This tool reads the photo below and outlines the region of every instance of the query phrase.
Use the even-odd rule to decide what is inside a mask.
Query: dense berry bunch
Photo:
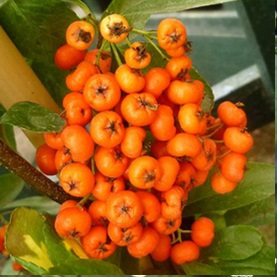
[[[55,227],[59,236],[74,238],[78,240],[90,258],[104,259],[113,254],[117,247],[126,247],[131,255],[138,258],[150,255],[157,261],[164,261],[170,257],[174,263],[179,264],[196,260],[200,253],[200,248],[209,246],[213,241],[215,229],[213,221],[206,217],[197,218],[187,231],[190,237],[183,235],[185,231],[180,229],[182,222],[182,214],[190,191],[206,181],[211,170],[215,168],[211,180],[212,189],[221,194],[231,192],[243,178],[246,167],[246,152],[253,146],[253,140],[246,128],[247,119],[241,103],[224,102],[218,107],[216,118],[201,107],[204,98],[205,86],[202,81],[191,77],[192,61],[188,54],[189,42],[184,24],[177,19],[167,18],[159,23],[156,33],[157,44],[151,48],[161,54],[167,61],[165,66],[157,67],[151,66],[152,55],[147,49],[147,44],[139,41],[130,42],[128,36],[131,31],[143,35],[151,44],[155,33],[142,31],[131,28],[125,18],[117,14],[107,16],[101,21],[99,27],[103,40],[101,48],[89,50],[94,37],[94,27],[85,21],[78,21],[71,24],[66,33],[66,43],[57,50],[55,57],[56,64],[61,70],[70,70],[65,81],[69,91],[63,100],[64,117],[68,125],[59,133],[45,133],[45,144],[38,148],[36,158],[38,166],[45,174],[52,175],[57,174],[62,188],[70,195],[83,198],[80,203],[72,200],[63,203],[56,218]],[[120,60],[117,44],[124,40],[128,45]],[[117,66],[111,70],[116,59]]]

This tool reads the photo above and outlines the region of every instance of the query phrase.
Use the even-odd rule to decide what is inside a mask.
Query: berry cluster
[[[113,254],[117,247],[125,247],[132,256],[139,258],[150,254],[156,261],[164,261],[170,257],[174,263],[179,264],[198,259],[201,247],[209,247],[214,237],[214,223],[207,217],[197,218],[188,230],[181,230],[182,216],[189,191],[205,182],[212,168],[217,168],[211,179],[212,188],[219,193],[231,192],[242,179],[246,166],[246,152],[253,146],[253,140],[246,128],[246,116],[241,103],[224,102],[218,108],[216,117],[204,111],[201,106],[204,96],[205,86],[203,82],[190,76],[192,61],[188,54],[190,44],[187,39],[186,27],[178,19],[168,18],[161,21],[155,33],[132,29],[125,18],[117,13],[106,17],[100,22],[99,29],[103,42],[99,49],[88,50],[94,39],[95,29],[91,23],[84,21],[73,22],[66,31],[66,44],[57,49],[55,56],[55,63],[61,70],[70,70],[65,81],[70,92],[63,98],[64,118],[68,123],[60,133],[48,133],[44,134],[45,144],[38,148],[36,158],[37,163],[42,172],[49,175],[57,174],[61,186],[68,194],[84,198],[78,203],[72,199],[62,204],[55,221],[55,229],[60,236],[74,238],[78,240],[89,257],[103,260]],[[147,45],[141,41],[130,42],[128,36],[131,31],[143,36],[168,61],[164,67],[151,67],[151,54],[147,49]],[[116,43],[127,41],[128,46],[121,57]],[[111,70],[114,59],[117,63],[116,69]],[[190,237],[184,236],[185,231],[190,233]],[[84,205],[89,198],[90,205]],[[157,44],[152,44],[155,37]],[[110,45],[111,53],[107,50]]]

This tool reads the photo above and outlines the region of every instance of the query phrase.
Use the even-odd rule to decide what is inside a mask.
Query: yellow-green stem
[[[106,45],[107,45],[107,41],[106,40],[102,40],[104,41],[102,42],[98,52],[96,56],[96,58],[95,65],[99,67],[99,61],[101,57],[102,52]]]
[[[175,233],[172,234],[172,241],[171,243],[172,245],[179,242],[182,242],[182,234],[187,234],[193,232],[190,230],[183,230],[179,228],[177,231],[177,238]]]
[[[116,61],[118,65],[118,66],[122,65],[122,62],[118,52],[118,50],[115,45],[114,43],[110,43],[111,48],[115,56]]]
[[[219,131],[221,127],[222,129],[223,124],[221,123],[218,125],[217,125],[215,129],[210,133],[205,136],[205,138],[209,138],[213,136],[214,134],[218,132],[218,129]],[[211,130],[211,127],[210,128]]]
[[[153,47],[161,56],[164,60],[169,60],[169,59],[161,50],[158,46],[158,45],[153,42],[152,39],[147,36],[145,36],[146,39]]]
[[[77,206],[82,207],[84,206],[91,196],[91,193],[89,193],[81,199],[78,203]]]
[[[133,32],[137,34],[139,34],[143,36],[153,37],[151,38],[156,39],[158,38],[156,36],[152,36],[152,34],[156,34],[158,32],[155,30],[147,30],[149,31],[145,30],[141,30],[134,28],[133,27],[132,32]]]

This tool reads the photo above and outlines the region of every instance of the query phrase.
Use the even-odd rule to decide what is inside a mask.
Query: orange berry
[[[90,216],[86,209],[75,206],[76,207],[70,207],[60,210],[55,220],[55,229],[59,236],[63,237],[74,238],[78,238],[83,236],[87,234],[90,230],[92,221]]]
[[[130,255],[136,258],[140,258],[144,257],[148,255],[155,249],[159,242],[159,236],[157,232],[153,229],[150,227],[145,227],[139,240],[136,242],[127,246],[127,249]]]
[[[167,142],[166,149],[169,154],[176,157],[181,157],[183,156],[189,159],[193,159],[194,158],[201,152],[202,146],[202,145],[199,139],[196,135],[192,134],[184,133],[177,133],[176,135]]]
[[[200,254],[200,252],[199,248],[196,243],[192,242],[194,241],[187,240],[180,243],[175,244],[171,249],[170,257],[173,263],[177,264],[178,265],[189,262],[195,261],[199,258]]]
[[[143,214],[143,207],[141,202],[138,196],[134,192],[127,190],[121,191],[115,193],[107,200],[106,207],[106,215],[108,220],[114,224],[122,228],[128,228],[138,223],[141,218]]]
[[[94,27],[89,23],[83,20],[79,20],[72,22],[68,27],[66,31],[66,40],[67,44],[68,44],[79,50],[85,50],[89,48],[92,43],[94,39],[95,34]]]
[[[233,182],[239,182],[243,179],[246,168],[247,158],[244,154],[242,154],[234,152],[230,152],[223,157],[221,161],[220,172],[221,170],[222,175],[230,181]]]
[[[160,262],[166,261],[169,257],[170,256],[171,244],[171,239],[169,235],[165,235],[159,234],[160,237],[159,242],[156,248],[151,252],[151,256],[153,260]]]
[[[213,174],[211,178],[211,185],[213,189],[216,193],[223,194],[228,193],[232,191],[236,188],[237,184],[236,182],[229,181],[228,179],[223,176],[220,172],[217,172]]]
[[[133,160],[130,165],[128,169],[128,174],[131,184],[137,188],[142,189],[146,189],[154,187],[158,182],[161,176],[161,170],[158,160],[150,156],[146,155],[145,156],[141,156]]]
[[[128,35],[130,30],[130,26],[126,18],[119,14],[115,14],[115,13],[107,16],[102,19],[99,26],[100,32],[103,38],[109,42],[114,43],[118,43],[123,41]]]
[[[95,182],[95,178],[89,167],[81,163],[71,163],[66,165],[61,169],[59,179],[60,177],[60,184],[65,191],[71,195],[78,197],[83,197],[85,196],[92,191]]]
[[[210,218],[206,217],[201,217],[194,221],[191,227],[192,232],[191,233],[191,237],[194,242],[200,247],[205,247],[209,246],[212,242],[214,238],[214,229],[215,227],[213,222]]]
[[[164,49],[176,49],[185,44],[187,40],[187,34],[185,25],[179,20],[174,18],[166,18],[161,21],[160,22],[157,28],[157,38],[159,46]]]
[[[223,137],[224,144],[230,149],[235,152],[240,153],[245,153],[249,151],[252,147],[254,143],[253,137],[251,135],[246,129],[247,128],[233,127],[228,127],[225,131]]]
[[[228,127],[233,126],[239,127],[244,125],[246,121],[246,115],[243,109],[241,108],[244,106],[241,102],[235,103],[237,104],[230,102],[232,101],[225,101],[221,103],[220,103],[217,109],[217,114],[220,119],[224,124],[228,126]]]

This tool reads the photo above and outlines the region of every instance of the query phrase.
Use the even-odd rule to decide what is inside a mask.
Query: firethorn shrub
[[[66,31],[66,40],[64,45],[58,48],[55,54],[56,66],[62,70],[69,70],[64,82],[69,90],[63,99],[64,117],[66,125],[60,133],[44,133],[45,143],[37,149],[36,158],[37,166],[46,175],[57,175],[61,187],[69,194],[82,200],[70,200],[63,203],[55,219],[55,229],[60,236],[78,240],[86,254],[92,259],[105,259],[111,256],[118,247],[126,247],[128,253],[135,258],[140,258],[150,255],[153,260],[160,262],[169,259],[177,265],[198,260],[202,248],[210,246],[216,236],[215,225],[210,218],[202,216],[195,218],[188,230],[182,230],[183,222],[183,214],[190,191],[208,181],[215,194],[224,194],[232,192],[244,178],[244,174],[247,169],[247,153],[253,145],[253,138],[247,129],[247,118],[242,102],[234,103],[226,100],[220,104],[214,116],[202,106],[205,92],[205,85],[203,81],[191,76],[193,62],[188,52],[187,30],[184,24],[177,19],[169,18],[162,20],[157,28],[157,46],[166,62],[160,66],[152,65],[152,53],[144,42],[136,40],[131,42],[128,36],[134,31],[125,17],[119,14],[109,14],[100,21],[99,30],[105,44],[111,46],[111,52],[106,48],[89,49],[94,39],[95,27],[85,21],[74,21]],[[127,46],[120,57],[116,44],[127,41]],[[186,231],[188,236],[181,236]],[[0,247],[3,247],[0,236]]]

